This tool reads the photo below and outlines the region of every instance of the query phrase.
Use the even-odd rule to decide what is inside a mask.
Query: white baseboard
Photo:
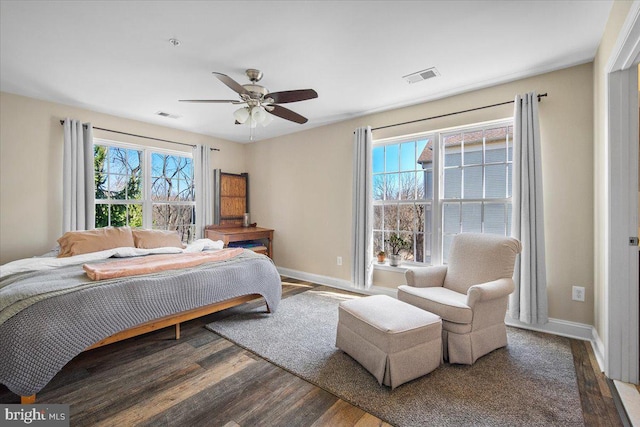
[[[590,341],[599,364],[602,369],[603,365],[602,362],[603,348],[604,348],[593,326],[585,324],[550,318],[548,323],[544,325],[531,325],[512,319],[507,316],[505,319],[505,323],[510,326],[552,334],[577,339]],[[397,297],[397,289],[375,286],[365,290],[354,288],[352,282],[327,276],[319,275],[281,267],[277,267],[278,272],[284,276],[349,291],[368,295],[381,294],[385,294],[393,297]]]
[[[511,318],[507,315],[504,322],[509,326],[519,327],[519,328],[543,332],[576,339],[592,341],[594,328],[590,325],[568,321],[560,319],[549,318],[548,324],[540,325],[531,325]]]
[[[604,344],[598,334],[595,328],[593,328],[593,334],[591,342],[592,348],[598,364],[601,371],[605,372],[604,358],[605,350]]]
[[[543,325],[531,325],[512,319],[507,315],[505,322],[507,325],[566,337],[581,340],[589,341],[593,350],[597,362],[601,371],[604,372],[604,345],[595,328],[591,325],[567,321],[559,319],[550,318],[547,324]]]
[[[395,298],[398,294],[396,289],[374,286],[368,289],[359,289],[354,287],[352,282],[327,276],[308,273],[281,267],[276,268],[281,275],[318,284],[367,295],[385,294]]]

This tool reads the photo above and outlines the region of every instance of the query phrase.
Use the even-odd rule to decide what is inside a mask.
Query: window
[[[191,240],[195,231],[195,202],[193,162],[191,157],[187,157],[153,152],[151,156],[151,191],[152,225],[154,229],[171,230],[176,230],[182,235],[183,241]]]
[[[432,195],[432,169],[430,165],[424,170],[422,166],[423,155],[432,153],[427,147],[432,143],[431,136],[420,139],[375,146],[373,150],[373,202],[374,218],[373,223],[374,251],[377,252],[387,247],[386,242],[393,233],[412,243],[411,249],[403,249],[403,259],[419,262],[430,262]]]
[[[373,232],[375,253],[381,250],[389,251],[388,240],[390,235],[395,233],[412,243],[411,248],[403,250],[401,254],[405,260],[422,263],[433,263],[446,262],[451,241],[454,235],[463,232],[477,232],[510,235],[511,222],[512,128],[511,119],[484,125],[477,125],[433,132],[415,137],[375,142],[373,150],[373,205],[374,215]]]
[[[96,227],[128,225],[132,227],[138,227],[178,231],[184,242],[191,241],[195,232],[195,201],[193,161],[190,153],[163,151],[156,149],[95,140],[94,153]]]
[[[132,227],[143,227],[142,212],[143,208],[142,161],[142,151],[138,150],[100,145],[94,145],[95,217],[95,227],[130,225]]]

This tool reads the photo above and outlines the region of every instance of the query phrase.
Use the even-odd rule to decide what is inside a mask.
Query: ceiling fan
[[[270,92],[264,87],[256,83],[263,77],[262,72],[256,69],[247,69],[245,72],[251,83],[242,85],[226,75],[218,72],[212,72],[219,80],[239,95],[240,100],[180,100],[180,102],[245,104],[247,105],[235,111],[234,116],[237,124],[249,123],[253,128],[259,123],[265,126],[273,119],[272,115],[301,124],[307,123],[308,118],[277,104],[281,104],[302,101],[317,98],[318,94],[312,89],[308,89]]]

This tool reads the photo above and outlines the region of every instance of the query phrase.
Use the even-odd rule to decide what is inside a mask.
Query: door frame
[[[640,358],[639,347],[639,305],[638,248],[629,245],[629,237],[638,237],[638,74],[637,65],[640,59],[640,1],[635,1],[620,32],[617,42],[606,68],[606,164],[607,193],[605,267],[605,311],[606,327],[604,363],[605,375],[610,378],[630,383],[638,383]]]

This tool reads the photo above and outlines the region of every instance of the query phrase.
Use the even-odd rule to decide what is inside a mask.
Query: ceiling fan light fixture
[[[233,113],[235,118],[237,122],[243,124],[246,122],[250,115],[249,109],[246,107],[244,107],[237,110]]]
[[[264,120],[261,123],[262,126],[265,127],[269,125],[273,120],[273,115],[266,113],[265,114]]]
[[[261,85],[256,84],[262,77],[262,73],[255,69],[249,69],[245,71],[251,83],[242,85],[223,73],[213,72],[214,76],[239,96],[241,100],[197,99],[179,100],[183,102],[245,104],[245,106],[233,112],[236,124],[247,124],[252,129],[256,127],[258,123],[265,127],[271,123],[274,116],[299,124],[307,123],[307,118],[279,105],[289,103],[313,99],[319,97],[314,89],[305,89],[271,92]]]
[[[253,107],[251,111],[251,116],[254,121],[261,124],[263,123],[266,117],[266,113],[263,107],[259,106],[255,107]]]

